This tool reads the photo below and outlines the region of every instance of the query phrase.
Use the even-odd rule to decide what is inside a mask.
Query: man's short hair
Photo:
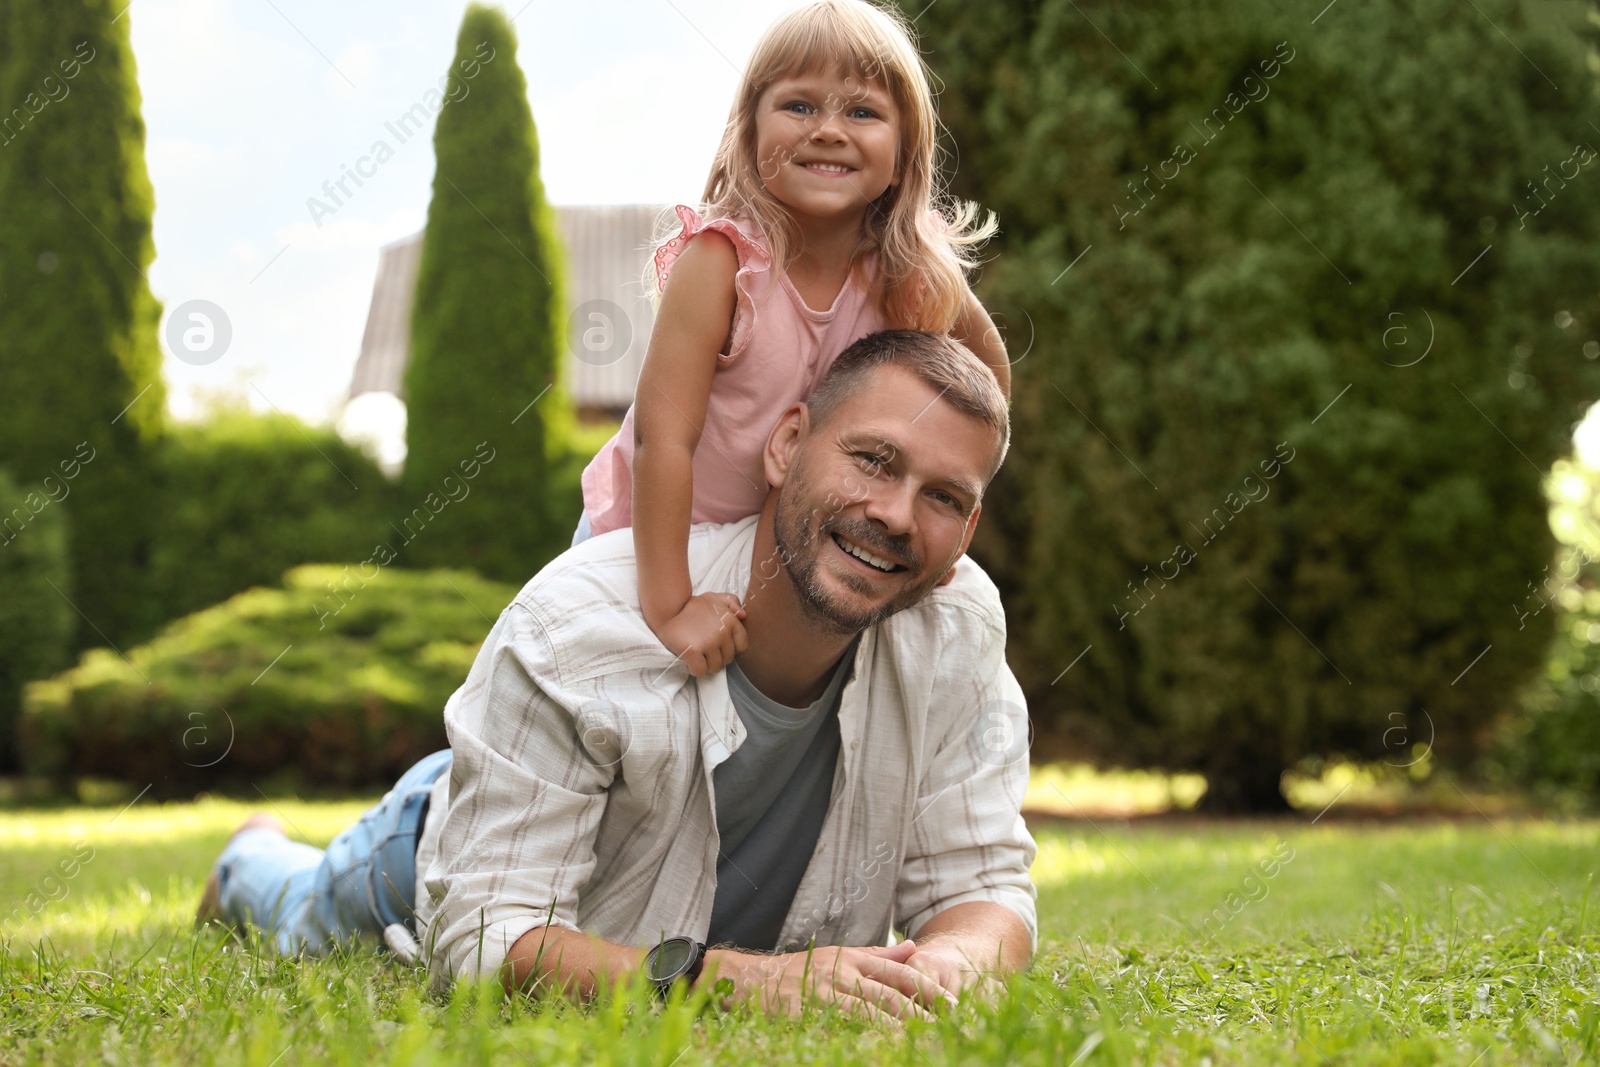
[[[980,419],[996,433],[999,443],[989,477],[998,470],[1009,448],[1010,427],[1008,403],[991,369],[965,347],[948,336],[915,330],[897,329],[877,332],[858,339],[839,355],[807,403],[813,427],[825,426],[841,404],[860,388],[875,369],[891,365],[905,368],[961,413]]]

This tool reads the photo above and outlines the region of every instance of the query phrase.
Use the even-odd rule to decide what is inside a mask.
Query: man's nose
[[[864,517],[882,524],[889,535],[894,536],[909,534],[914,526],[915,488],[904,479],[891,482],[880,482],[871,486],[863,510]]]

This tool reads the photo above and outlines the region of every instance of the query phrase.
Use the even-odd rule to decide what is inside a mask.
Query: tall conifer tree
[[[124,0],[7,0],[0,4],[0,386],[0,459],[24,494],[43,492],[68,515],[79,644],[123,643],[141,637],[147,624],[143,588],[152,516],[151,446],[161,431],[164,397],[157,333],[160,312],[144,273],[154,255],[151,234],[153,197],[144,159],[145,133]],[[21,500],[0,501],[7,515]]]
[[[421,258],[413,322],[411,362],[406,377],[408,456],[404,470],[406,559],[414,565],[466,565],[497,579],[523,582],[559,548],[578,516],[551,514],[547,430],[563,399],[557,380],[562,339],[563,266],[559,240],[538,172],[539,151],[524,78],[516,62],[516,37],[503,13],[473,4],[464,17],[435,134],[436,172]]]

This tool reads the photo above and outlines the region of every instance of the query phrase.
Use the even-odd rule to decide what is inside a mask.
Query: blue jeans
[[[350,944],[365,934],[379,936],[393,922],[413,929],[416,843],[433,783],[451,767],[451,751],[445,750],[428,755],[404,773],[390,792],[323,850],[290,840],[275,831],[257,828],[240,833],[225,848],[217,862],[221,909],[230,922],[255,924],[271,937],[279,952],[289,956],[304,951],[316,955],[337,944]]]

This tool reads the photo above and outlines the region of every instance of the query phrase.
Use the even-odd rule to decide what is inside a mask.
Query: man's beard
[[[900,562],[915,573],[922,563],[905,538],[888,538],[871,522],[847,518],[837,513],[825,516],[815,531],[808,523],[812,513],[803,507],[811,495],[803,467],[797,465],[778,495],[774,513],[774,539],[778,554],[808,620],[826,630],[844,636],[852,636],[921,601],[943,572],[904,588],[879,606],[855,611],[828,592],[819,573],[824,540],[834,531],[880,556]],[[867,579],[847,572],[840,578],[862,596],[873,596]]]

